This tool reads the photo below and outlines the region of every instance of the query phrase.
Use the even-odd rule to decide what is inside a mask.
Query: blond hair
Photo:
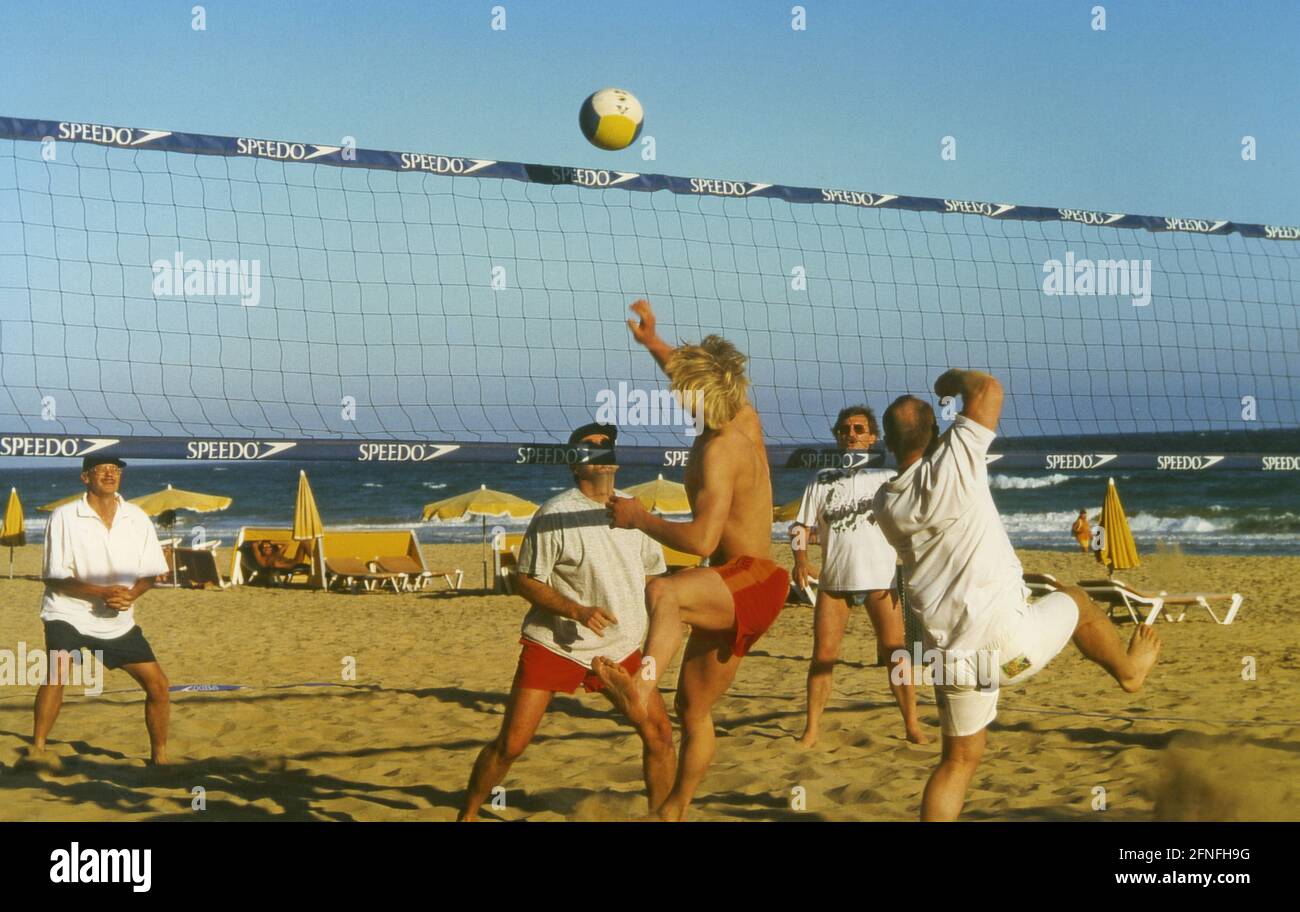
[[[678,394],[684,406],[694,411],[702,405],[704,426],[710,429],[716,429],[731,421],[748,401],[749,382],[745,374],[745,365],[748,359],[730,342],[718,335],[708,335],[697,345],[682,345],[673,352],[665,367],[673,391]]]

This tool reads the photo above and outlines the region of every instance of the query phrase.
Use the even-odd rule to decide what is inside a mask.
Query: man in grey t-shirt
[[[588,463],[572,466],[576,486],[545,502],[531,521],[520,551],[516,589],[532,606],[522,625],[522,650],[500,733],[477,755],[460,820],[474,821],[481,805],[530,742],[555,692],[574,693],[580,684],[587,692],[601,692],[604,685],[591,669],[593,658],[604,657],[633,673],[640,673],[642,645],[648,626],[644,592],[647,578],[667,572],[661,546],[638,530],[609,528],[604,507],[612,492],[616,465]],[[643,743],[643,766],[651,810],[662,804],[673,784],[676,764],[671,725],[658,691],[646,719],[637,729]],[[612,425],[590,424],[573,431],[568,444],[612,449],[618,432]]]

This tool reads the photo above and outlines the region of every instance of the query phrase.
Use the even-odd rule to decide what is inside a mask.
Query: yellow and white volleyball
[[[587,139],[594,145],[605,150],[618,150],[626,148],[637,139],[642,128],[644,114],[642,106],[638,99],[626,90],[615,88],[605,88],[594,93],[585,100],[580,110],[580,126]]]

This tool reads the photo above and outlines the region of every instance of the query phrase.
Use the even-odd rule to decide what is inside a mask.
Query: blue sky
[[[519,161],[596,166],[907,194],[1283,224],[1300,222],[1300,80],[1296,80],[1300,3],[1105,2],[1107,31],[1091,29],[1093,2],[805,2],[807,30],[790,29],[790,2],[623,3],[504,0],[507,29],[490,29],[492,2],[382,2],[209,0],[206,32],[191,30],[190,2],[43,2],[0,6],[0,114],[323,142],[352,134],[364,148],[418,150]],[[641,97],[658,160],[643,164],[635,150],[604,154],[585,143],[576,126],[577,106],[590,91],[606,85],[625,86]],[[941,161],[938,146],[945,135],[957,138],[957,161]],[[1257,138],[1258,160],[1240,160],[1242,136]]]
[[[0,5],[0,115],[335,144],[348,135],[367,148],[1154,215],[1300,225],[1300,82],[1296,81],[1300,3],[1105,3],[1106,31],[1092,29],[1094,2],[804,2],[807,30],[791,29],[791,1],[650,4],[505,0],[474,2],[205,2],[206,30],[190,27],[193,2],[47,2]],[[380,342],[349,371],[338,352],[375,329],[392,340],[474,338],[468,363],[428,345],[464,386],[453,403],[416,399],[461,410],[461,427],[503,428],[492,390],[526,377],[528,406],[560,402],[564,415],[540,414],[549,432],[589,409],[594,389],[622,378],[652,382],[649,360],[631,353],[614,299],[633,289],[672,300],[679,329],[740,332],[769,406],[819,429],[843,397],[865,389],[878,407],[900,392],[925,390],[942,358],[1016,373],[1013,434],[1108,430],[1114,418],[1180,428],[1232,418],[1243,392],[1270,399],[1269,423],[1295,423],[1294,332],[1294,241],[1280,258],[1256,243],[1137,232],[1099,233],[964,217],[878,215],[892,230],[886,250],[838,207],[816,206],[794,220],[731,219],[715,245],[716,214],[740,204],[608,191],[608,217],[645,219],[675,243],[601,273],[599,227],[567,265],[565,313],[543,277],[516,299],[486,291],[487,256],[466,252],[490,218],[461,208],[465,236],[447,243],[460,273],[406,282],[438,291],[437,313],[406,321],[390,297],[351,308],[362,281],[334,283],[328,315],[311,311],[305,267],[293,262],[260,311],[188,302],[184,310],[148,295],[148,266],[155,252],[113,237],[116,274],[89,252],[78,262],[26,256],[42,249],[41,231],[0,227],[0,252],[23,250],[25,276],[0,294],[10,372],[41,371],[50,354],[98,346],[104,363],[82,359],[77,370],[100,371],[134,313],[135,387],[169,391],[167,408],[200,410],[177,391],[196,388],[228,402],[253,385],[234,357],[288,369],[310,364],[283,399],[335,410],[341,392],[383,396],[398,387],[397,357]],[[1037,266],[1071,244],[1083,255],[1156,259],[1161,304],[1137,311],[1126,301],[1043,301]],[[590,91],[613,84],[633,91],[643,102],[658,157],[596,151],[577,129],[578,106]],[[152,373],[176,324],[183,322],[197,379]],[[515,258],[519,273],[555,264],[512,228],[490,254]],[[248,339],[298,340],[334,318],[332,342],[256,355]],[[597,357],[568,358],[580,321],[595,317],[604,335]],[[797,261],[822,281],[792,301],[783,280]],[[706,233],[712,246],[704,269],[678,269]],[[512,327],[539,361],[520,361],[501,327]],[[799,334],[810,304],[824,308],[818,335]],[[488,180],[484,197],[519,199],[519,188]],[[87,376],[82,391],[122,382],[119,375]],[[281,250],[264,249],[269,273],[286,268]],[[26,191],[49,184],[44,171],[18,180]],[[1242,161],[1242,137],[1255,137],[1258,160]],[[22,335],[23,310],[37,328],[35,348]],[[940,158],[941,139],[956,138],[956,161]],[[506,30],[491,29],[493,6],[505,7]],[[53,382],[38,378],[26,392],[33,402]],[[1057,385],[1088,371],[1088,388]],[[738,236],[749,266],[730,262]],[[456,179],[456,194],[475,195],[474,182]],[[779,226],[781,245],[759,238]],[[132,392],[132,408],[154,407]],[[786,433],[807,440],[796,421]]]

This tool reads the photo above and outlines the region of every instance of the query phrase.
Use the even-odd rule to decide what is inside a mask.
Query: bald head
[[[934,412],[929,403],[910,395],[904,395],[895,400],[884,413],[884,428],[886,445],[900,464],[926,452],[938,435],[938,428]]]

